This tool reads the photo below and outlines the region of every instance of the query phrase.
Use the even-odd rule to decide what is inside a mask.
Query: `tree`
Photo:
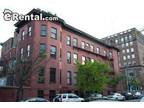
[[[142,72],[139,76],[140,85],[140,89],[143,90],[144,88],[144,73]]]
[[[135,90],[140,88],[140,80],[136,78],[133,78],[129,79],[129,84],[131,85],[132,89],[136,89]]]
[[[102,92],[103,90],[106,86],[109,80],[109,75],[110,69],[108,65],[106,64],[104,64],[100,62],[95,61],[93,62],[88,61],[88,63],[87,61],[84,65],[80,63],[77,63],[77,78],[76,76],[77,83],[76,85],[78,89],[82,92],[85,97],[86,93],[87,92]]]
[[[35,60],[24,59],[17,61],[16,62],[14,72],[13,72],[15,76],[14,80],[16,84],[17,89],[16,96],[16,101],[22,100],[23,98],[23,92],[24,86],[27,86],[29,82],[28,82],[31,77],[31,76],[33,73],[33,72],[37,71],[38,68],[40,68],[41,63],[44,59],[46,56],[45,54],[41,54],[34,59]]]
[[[114,90],[115,90],[118,84],[124,80],[125,80],[125,78],[122,74],[118,74],[116,75],[115,75],[111,77],[110,78],[109,83],[112,87]]]

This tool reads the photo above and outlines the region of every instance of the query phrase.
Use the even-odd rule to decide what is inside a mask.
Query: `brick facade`
[[[27,45],[30,45],[30,54],[29,59],[30,57],[33,61],[39,54],[40,50],[40,43],[44,43],[46,47],[46,57],[42,64],[43,64],[45,77],[44,75],[44,83],[41,83],[41,84],[37,82],[38,78],[38,72],[35,71],[31,77],[30,84],[29,97],[37,97],[38,95],[38,90],[43,90],[43,96],[46,98],[51,98],[53,97],[55,93],[66,92],[75,92],[77,91],[75,87],[74,86],[74,75],[76,72],[76,67],[73,61],[73,55],[75,52],[78,56],[78,61],[82,63],[82,56],[109,64],[112,70],[113,75],[118,74],[119,74],[119,72],[118,49],[104,43],[90,35],[71,26],[65,23],[60,18],[60,20],[56,22],[46,21],[31,21],[27,22],[21,21],[16,23],[15,25],[17,28],[15,32],[14,41],[15,39],[16,45],[16,59],[20,59],[21,51],[22,47],[25,56],[27,53]],[[53,83],[50,82],[50,68],[56,68],[56,81]],[[56,49],[56,58],[51,57],[50,54],[51,52],[50,47],[55,45]],[[45,25],[46,27],[46,36],[42,37],[40,34],[41,29],[41,25]],[[57,33],[56,32],[57,38],[55,39],[54,40],[51,36],[51,30],[53,26],[56,29]],[[71,78],[72,82],[71,84],[67,84],[67,72],[70,71],[71,73]],[[67,63],[67,52],[71,52],[71,63]],[[73,41],[75,37],[78,41],[78,45],[74,47],[73,42]],[[83,49],[81,43],[81,42],[85,42],[85,46],[88,42],[88,46]],[[40,11],[35,9],[30,12],[31,13],[37,13],[37,15]],[[68,35],[70,38],[70,45],[67,45],[67,39]],[[31,27],[31,36],[28,35],[28,28]],[[22,32],[25,31],[24,40],[22,37]],[[96,48],[97,48],[101,49],[99,53],[96,52]],[[93,50],[92,52],[89,45],[93,45]],[[106,51],[106,55],[105,56],[104,51]]]

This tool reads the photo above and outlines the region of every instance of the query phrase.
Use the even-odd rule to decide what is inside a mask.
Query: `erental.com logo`
[[[29,20],[45,20],[54,21],[58,21],[58,17],[57,16],[51,17],[43,17],[43,15],[41,12],[39,15],[29,14],[31,15],[26,15],[20,14],[16,12],[12,12],[12,11],[8,9],[4,9],[3,16],[4,20],[7,21],[16,21]]]

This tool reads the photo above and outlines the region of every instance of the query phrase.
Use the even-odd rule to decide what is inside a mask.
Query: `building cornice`
[[[76,28],[71,26],[72,25],[66,24],[66,22],[64,20],[58,17],[59,20],[55,22],[57,22],[60,23],[64,28],[74,32],[75,33],[80,34],[80,35],[90,39],[91,40],[100,44],[106,47],[115,49],[115,50],[119,51],[119,49],[113,46],[108,45],[103,42],[99,39],[98,39],[91,35]],[[34,14],[35,15],[39,15],[41,12],[43,15],[43,17],[52,17],[56,16],[50,13],[51,12],[46,12],[42,10],[38,9],[33,9],[26,15]],[[15,27],[20,27],[25,24],[29,22],[29,21],[22,20],[24,21],[19,21],[13,25],[15,25]]]

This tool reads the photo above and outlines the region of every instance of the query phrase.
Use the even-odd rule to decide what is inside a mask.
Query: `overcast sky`
[[[17,0],[4,0],[4,1],[0,3],[0,42],[4,42],[5,41],[9,38],[13,36],[13,33],[15,29],[14,24],[16,22],[10,21],[4,21],[3,16],[3,12],[5,8],[9,9],[15,12],[17,12],[21,14],[25,14],[29,12],[31,9],[35,8],[39,8],[46,11],[49,11],[55,14],[56,13],[59,17],[63,19],[69,24],[92,35],[98,38],[100,38],[128,29],[135,27],[138,28],[143,28],[144,26],[144,4],[143,0],[21,0],[23,1]]]

